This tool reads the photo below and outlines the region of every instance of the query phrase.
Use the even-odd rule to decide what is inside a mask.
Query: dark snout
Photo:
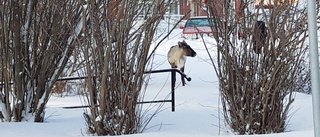
[[[197,55],[195,51],[192,55],[192,57],[195,57]]]
[[[196,52],[192,50],[191,57],[195,57],[197,54]]]

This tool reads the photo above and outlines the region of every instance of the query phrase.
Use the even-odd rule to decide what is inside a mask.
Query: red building
[[[183,15],[191,10],[191,12],[187,15],[186,19],[187,18],[194,16],[207,16],[208,11],[207,10],[207,5],[210,5],[216,8],[214,9],[217,9],[217,13],[222,16],[222,7],[225,0],[179,0],[179,14],[182,15]],[[232,1],[235,6],[238,12],[239,10],[240,12],[240,5],[242,0],[234,0]]]
[[[207,5],[210,5],[214,7],[217,11],[218,15],[222,16],[223,12],[223,4],[227,1],[223,0],[175,0],[175,4],[174,6],[176,9],[174,14],[176,14],[183,15],[191,10],[191,12],[187,15],[186,19],[187,18],[194,16],[207,16]],[[258,7],[271,8],[274,6],[279,6],[291,5],[300,1],[302,0],[255,0],[255,6]],[[244,0],[231,0],[231,5],[235,7],[238,17],[243,15],[241,8],[241,5]]]
[[[179,11],[180,15],[184,15],[184,14],[189,12],[191,9],[191,11],[189,14],[188,13],[186,18],[188,18],[194,16],[206,16],[207,14],[205,3],[205,1],[203,0],[179,0]]]

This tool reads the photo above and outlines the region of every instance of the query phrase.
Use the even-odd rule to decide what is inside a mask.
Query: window
[[[185,27],[196,27],[209,26],[213,26],[212,22],[213,22],[213,19],[210,19],[211,20],[210,22],[208,21],[210,20],[206,18],[198,18],[194,19],[189,19],[187,22]]]

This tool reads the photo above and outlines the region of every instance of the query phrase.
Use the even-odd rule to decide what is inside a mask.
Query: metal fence
[[[176,73],[178,73],[179,74],[188,81],[191,81],[191,78],[186,75],[186,74],[181,71],[177,69],[163,69],[161,70],[156,70],[148,71],[144,72],[144,74],[159,73],[166,73],[171,72],[171,99],[163,100],[159,100],[147,101],[137,102],[137,104],[154,103],[162,103],[171,102],[171,109],[173,113],[175,110],[175,91]],[[57,81],[66,81],[75,80],[86,79],[87,77],[85,76],[83,77],[63,77],[58,79]],[[66,109],[70,109],[81,108],[90,107],[90,105],[86,105],[88,106],[78,106],[62,107]]]

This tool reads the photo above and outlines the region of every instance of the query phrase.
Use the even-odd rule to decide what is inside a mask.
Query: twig
[[[151,57],[154,53],[156,50],[160,45],[172,32],[176,27],[185,17],[185,16],[191,12],[191,10],[190,10],[179,20],[169,32],[166,36],[161,39],[159,43],[157,43],[157,44],[150,54],[148,58],[147,57],[147,61],[149,61]]]

